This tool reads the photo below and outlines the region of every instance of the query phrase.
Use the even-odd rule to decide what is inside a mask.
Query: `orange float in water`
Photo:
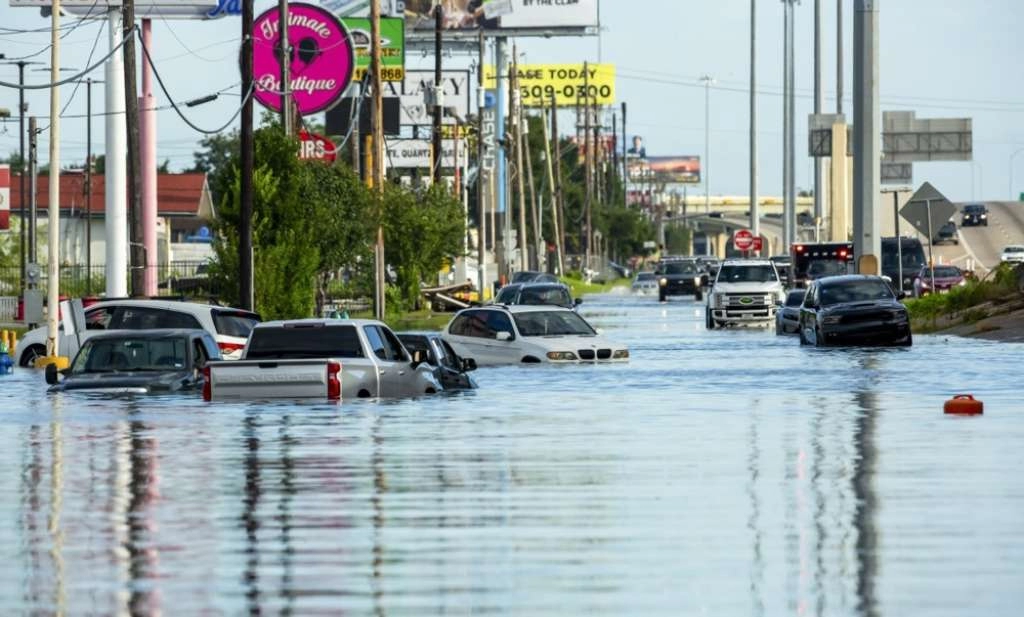
[[[946,401],[944,405],[944,414],[978,415],[983,414],[983,402],[974,399],[972,395],[966,394],[958,394],[951,399]]]

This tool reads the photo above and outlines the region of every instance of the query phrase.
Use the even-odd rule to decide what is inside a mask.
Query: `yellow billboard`
[[[519,64],[517,72],[521,102],[526,107],[551,106],[552,95],[558,107],[573,107],[584,104],[611,105],[615,103],[615,65],[611,64]],[[485,87],[491,89],[496,87],[494,65],[486,65],[485,70]]]

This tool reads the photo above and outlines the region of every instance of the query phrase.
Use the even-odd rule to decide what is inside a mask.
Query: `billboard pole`
[[[854,197],[853,205],[854,219],[854,239],[859,273],[876,274],[878,270],[878,257],[880,253],[880,226],[876,214],[880,185],[880,139],[881,119],[879,95],[879,49],[878,40],[879,0],[857,0],[855,4],[854,41]]]
[[[554,150],[553,156],[554,160],[554,172],[556,192],[555,196],[557,211],[557,236],[559,252],[559,274],[564,275],[566,244],[566,230],[564,216],[564,201],[562,189],[562,179],[561,162],[562,154],[557,119],[558,110],[556,96],[552,94],[551,99],[552,127],[551,127]]]
[[[279,36],[279,44],[282,98],[281,111],[283,129],[286,136],[293,136],[293,119],[291,93],[290,55],[289,28],[289,17],[288,0],[278,0],[279,22],[278,26]]]
[[[441,182],[441,171],[443,154],[442,149],[441,131],[443,98],[442,77],[442,45],[443,7],[439,2],[434,8],[435,20],[434,45],[434,79],[432,133],[432,183],[437,184]]]
[[[478,41],[477,94],[479,126],[478,137],[477,211],[478,226],[478,298],[480,302],[484,303],[487,278],[486,273],[487,254],[486,249],[487,232],[485,191],[490,182],[490,172],[487,173],[487,182],[484,181],[484,162],[486,145],[484,139],[484,108],[485,104],[484,89],[485,84],[484,71],[486,48],[483,30],[480,29]]]
[[[819,115],[822,111],[823,93],[823,86],[821,64],[821,27],[822,23],[821,8],[821,0],[814,0],[814,113]],[[824,185],[823,171],[824,160],[816,156],[813,160],[814,182],[814,214],[817,230],[819,226],[818,222],[823,217],[825,208],[824,203],[823,189]]]
[[[709,75],[705,74],[699,80],[705,84],[705,156],[703,164],[705,195],[705,214],[708,214],[710,210],[710,188],[709,183],[710,177],[709,168],[710,170],[709,159],[710,127],[709,123],[710,117],[709,105],[710,97],[710,86],[715,80]]]
[[[124,297],[128,295],[128,251],[126,143],[127,125],[122,115],[125,110],[125,74],[123,68],[123,53],[114,53],[107,61],[105,67],[105,172],[104,176],[105,192],[105,291],[108,298]],[[108,12],[108,43],[110,50],[116,49],[123,39],[121,8],[113,7]]]

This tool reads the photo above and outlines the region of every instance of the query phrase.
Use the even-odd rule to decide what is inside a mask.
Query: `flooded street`
[[[392,403],[353,401],[339,405],[207,404],[195,397],[109,399],[79,395],[46,395],[42,373],[21,370],[7,379],[0,417],[0,579],[0,614],[107,614],[588,615],[1009,615],[1024,601],[1024,416],[1019,375],[1024,346],[920,335],[911,349],[813,350],[766,330],[705,330],[702,304],[624,295],[589,297],[581,310],[609,338],[630,345],[631,363],[616,366],[518,367],[479,370],[476,392]],[[942,402],[964,391],[985,401],[984,417],[944,417]]]

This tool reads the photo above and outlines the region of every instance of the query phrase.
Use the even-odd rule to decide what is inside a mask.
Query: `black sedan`
[[[776,312],[776,325],[775,329],[776,335],[795,334],[799,333],[799,323],[801,306],[806,294],[806,289],[797,289],[788,292],[784,303],[780,306]]]
[[[397,335],[407,350],[414,353],[419,350],[427,363],[434,367],[435,375],[446,391],[473,389],[477,387],[475,380],[468,373],[477,369],[476,361],[471,358],[460,358],[448,343],[442,339],[439,332],[401,332]]]
[[[222,360],[216,341],[204,330],[171,330],[152,330],[112,331],[94,336],[85,341],[68,369],[58,370],[55,365],[48,365],[45,374],[50,392],[77,391],[136,394],[161,393],[196,390],[202,387],[204,380],[201,372],[208,360]]]
[[[808,288],[800,311],[799,334],[801,344],[823,345],[887,345],[912,346],[912,336],[907,309],[899,302],[899,298],[882,277],[862,275],[847,275],[822,278],[812,282]]]

